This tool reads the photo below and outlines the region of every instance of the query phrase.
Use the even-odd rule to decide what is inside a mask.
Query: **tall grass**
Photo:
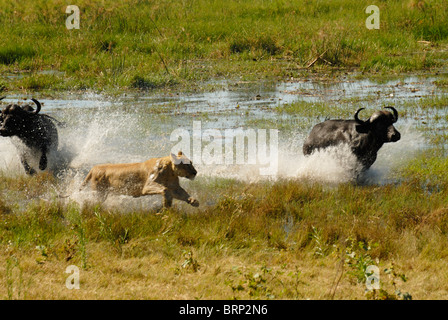
[[[204,205],[197,209],[178,203],[174,209],[160,211],[156,209],[123,213],[119,207],[105,209],[95,204],[62,203],[58,200],[36,200],[40,197],[51,198],[51,192],[45,191],[60,183],[49,176],[4,178],[1,185],[2,207],[0,218],[0,265],[7,265],[7,270],[0,268],[0,280],[8,284],[0,293],[9,298],[154,298],[179,298],[230,299],[365,298],[361,272],[367,260],[383,268],[392,264],[409,278],[403,288],[417,299],[440,298],[445,282],[429,277],[423,287],[420,282],[421,274],[436,274],[443,269],[448,252],[446,248],[448,197],[448,179],[443,170],[446,161],[436,156],[414,159],[397,174],[399,184],[358,186],[347,183],[332,187],[310,181],[284,180],[249,183],[214,178],[196,181],[190,187]],[[68,294],[62,282],[53,278],[69,264],[78,265],[83,271],[83,295]],[[140,290],[142,283],[160,288],[156,291]],[[335,285],[334,278],[342,272],[346,275]],[[12,279],[11,270],[20,271],[19,278]],[[350,260],[350,264],[335,268],[343,260]],[[48,291],[41,283],[48,283],[54,290]],[[9,193],[25,187],[27,192]],[[21,293],[13,293],[16,287]]]

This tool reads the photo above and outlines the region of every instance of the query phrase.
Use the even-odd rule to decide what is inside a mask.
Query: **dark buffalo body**
[[[53,118],[47,115],[39,114],[41,107],[39,101],[32,99],[36,106],[36,110],[30,105],[21,106],[14,104],[7,105],[1,112],[0,117],[0,136],[7,137],[16,137],[26,146],[28,150],[23,150],[17,145],[21,162],[27,174],[33,174],[37,172],[28,164],[27,155],[34,155],[41,151],[39,162],[39,169],[44,170],[47,168],[47,156],[50,151],[58,149],[58,132]]]
[[[315,151],[321,149],[342,144],[347,144],[362,165],[363,170],[368,170],[375,161],[377,157],[377,153],[384,143],[395,142],[400,139],[400,134],[393,125],[398,119],[398,113],[394,107],[385,107],[392,110],[393,114],[387,110],[377,111],[367,120],[363,121],[358,118],[359,112],[365,108],[359,109],[354,116],[354,120],[328,120],[314,126],[309,136],[306,140],[303,146],[303,153],[308,156]]]

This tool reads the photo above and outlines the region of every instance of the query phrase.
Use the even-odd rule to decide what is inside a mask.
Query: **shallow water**
[[[74,192],[88,170],[95,164],[106,163],[138,162],[154,157],[166,156],[179,142],[183,142],[183,152],[190,156],[199,172],[199,177],[221,177],[242,179],[250,181],[261,179],[284,177],[297,179],[310,178],[334,183],[350,181],[354,178],[347,168],[354,166],[352,157],[343,151],[318,153],[308,158],[303,157],[301,149],[304,139],[313,125],[324,119],[311,119],[308,114],[294,115],[281,115],[275,111],[277,106],[302,101],[317,103],[343,104],[354,111],[359,107],[365,107],[371,111],[392,103],[398,110],[404,102],[417,101],[422,98],[445,96],[445,92],[435,86],[436,76],[412,76],[380,83],[372,80],[360,80],[345,78],[338,81],[308,80],[285,82],[234,82],[224,81],[211,83],[213,90],[187,94],[175,93],[153,94],[149,93],[127,94],[114,99],[96,93],[68,94],[50,99],[42,98],[43,106],[42,111],[67,123],[66,127],[60,128],[60,150],[52,159],[64,158],[69,162],[70,174],[66,174],[68,190]],[[395,126],[403,135],[399,142],[387,144],[380,150],[377,161],[368,172],[367,179],[372,183],[389,183],[391,170],[413,157],[419,151],[425,148],[427,142],[418,129],[415,117],[401,117]],[[266,134],[266,147],[270,152],[273,136],[268,129],[276,130],[278,134],[278,170],[275,176],[261,175],[262,170],[273,163],[257,154],[255,164],[247,164],[248,157],[242,165],[235,160],[224,164],[226,129],[252,129],[256,137],[255,150],[260,153],[262,137]],[[22,172],[15,150],[7,138],[1,138],[0,143],[0,169],[11,172]],[[213,152],[217,165],[204,160],[204,150],[210,149],[212,141],[216,142]],[[291,120],[294,116],[308,118],[309,126],[296,128]],[[14,102],[23,97],[8,96],[5,102]],[[176,129],[187,134],[188,140],[176,135]],[[442,116],[437,125],[443,127],[447,125]],[[233,145],[235,156],[242,145]],[[185,148],[185,141],[190,143],[190,148]],[[206,139],[212,132],[213,139]],[[283,126],[282,122],[289,122],[287,126]],[[247,149],[244,156],[249,157]],[[260,163],[264,158],[265,164]],[[360,102],[346,102],[351,100]]]

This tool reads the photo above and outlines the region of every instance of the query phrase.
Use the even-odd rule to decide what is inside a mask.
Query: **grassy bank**
[[[368,15],[364,10],[372,3],[353,0],[323,1],[172,1],[157,2],[145,1],[80,1],[76,3],[80,10],[80,29],[67,30],[65,22],[69,14],[64,13],[67,5],[64,1],[23,1],[19,3],[2,0],[0,18],[2,29],[0,55],[1,90],[25,90],[140,89],[148,90],[176,86],[189,86],[193,83],[219,78],[239,78],[248,79],[273,78],[287,79],[309,75],[315,71],[326,72],[333,70],[394,73],[427,70],[443,67],[447,60],[448,16],[445,0],[422,1],[410,0],[377,3],[380,10],[380,30],[368,30],[365,25]],[[318,55],[323,55],[312,66],[306,68]]]
[[[60,183],[46,174],[31,178],[3,176],[1,182],[0,246],[3,253],[0,257],[0,297],[8,299],[245,299],[363,299],[371,298],[394,299],[446,299],[446,284],[448,280],[446,269],[448,220],[448,177],[443,169],[448,165],[446,158],[422,156],[410,162],[396,175],[401,184],[361,186],[347,184],[331,187],[308,181],[281,180],[274,182],[247,183],[213,178],[198,179],[189,187],[203,205],[198,210],[178,203],[173,210],[123,213],[119,208],[107,210],[94,203],[81,206],[73,202],[63,203],[50,191]],[[367,265],[379,266],[382,292],[365,295],[365,272]],[[64,284],[68,276],[65,271],[70,264],[80,268],[80,290],[68,290]]]

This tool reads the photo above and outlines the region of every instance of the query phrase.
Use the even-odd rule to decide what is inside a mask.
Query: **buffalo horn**
[[[364,109],[366,108],[361,108],[357,110],[354,116],[354,120],[355,119],[357,123],[361,124],[365,124],[365,121],[359,119],[358,116],[359,112]]]
[[[41,106],[40,102],[33,98],[31,100],[36,104],[37,108],[34,112],[31,113],[37,115],[40,111],[41,110]]]
[[[388,108],[392,110],[393,112],[394,118],[393,123],[397,122],[398,118],[398,114],[397,110],[394,107],[388,106],[384,108]]]

